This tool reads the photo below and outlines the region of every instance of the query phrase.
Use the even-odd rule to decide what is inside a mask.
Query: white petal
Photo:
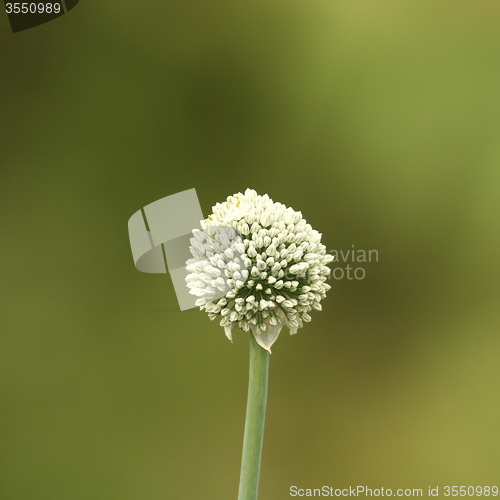
[[[231,342],[233,341],[232,338],[231,327],[227,326],[224,327],[225,333],[227,337]]]
[[[283,326],[284,325],[280,324],[275,326],[267,325],[266,332],[257,333],[257,327],[253,325],[249,325],[256,341],[261,347],[265,349],[271,354],[271,347],[274,343],[278,337]]]

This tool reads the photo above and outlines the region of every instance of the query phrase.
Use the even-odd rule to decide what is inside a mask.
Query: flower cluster
[[[328,265],[333,259],[321,242],[321,234],[312,229],[300,213],[279,203],[274,203],[267,194],[260,197],[254,190],[247,189],[244,194],[239,193],[214,206],[212,215],[202,222],[202,231],[194,230],[190,248],[193,258],[186,263],[189,274],[186,279],[191,294],[198,296],[196,304],[206,311],[211,319],[221,318],[220,322],[230,340],[233,327],[252,332],[260,345],[268,351],[285,324],[293,335],[306,322],[312,320],[309,313],[312,309],[321,310],[321,301],[331,287],[325,282],[330,272]]]

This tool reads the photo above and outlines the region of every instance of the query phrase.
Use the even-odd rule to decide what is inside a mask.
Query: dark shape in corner
[[[66,10],[66,12],[68,12],[72,9],[78,4],[79,0],[65,0]]]
[[[14,2],[10,0],[4,0],[5,10],[8,16],[13,33],[30,29],[53,20],[63,15],[67,12],[72,9],[78,4],[79,0],[65,0],[64,5],[62,0],[47,0],[43,1],[37,0],[33,0],[26,2]],[[24,12],[22,10],[23,8],[29,10]],[[19,9],[19,12],[15,13],[15,9]]]

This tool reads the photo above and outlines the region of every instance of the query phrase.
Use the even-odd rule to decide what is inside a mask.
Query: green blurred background
[[[328,249],[378,249],[379,261],[365,264],[365,280],[335,280],[321,312],[293,338],[284,331],[273,349],[260,493],[261,500],[289,498],[289,488],[368,486],[385,488],[499,484],[500,442],[499,232],[500,201],[500,5],[495,1],[374,0],[370,1],[144,2],[109,0],[100,3],[82,0],[72,12],[46,25],[12,35],[5,15],[0,15],[0,330],[0,500],[85,500],[236,499],[247,390],[248,337],[239,331],[231,345],[220,327],[196,309],[180,313],[169,276],[142,274],[134,269],[126,225],[134,211],[164,196],[195,187],[206,216],[215,203],[249,186],[299,211],[322,234]]]

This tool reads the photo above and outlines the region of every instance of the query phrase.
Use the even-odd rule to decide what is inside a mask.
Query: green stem
[[[252,333],[250,333],[250,358],[249,381],[246,418],[244,434],[242,460],[240,480],[238,500],[257,500],[264,427],[267,396],[269,360],[269,352],[258,345]]]

